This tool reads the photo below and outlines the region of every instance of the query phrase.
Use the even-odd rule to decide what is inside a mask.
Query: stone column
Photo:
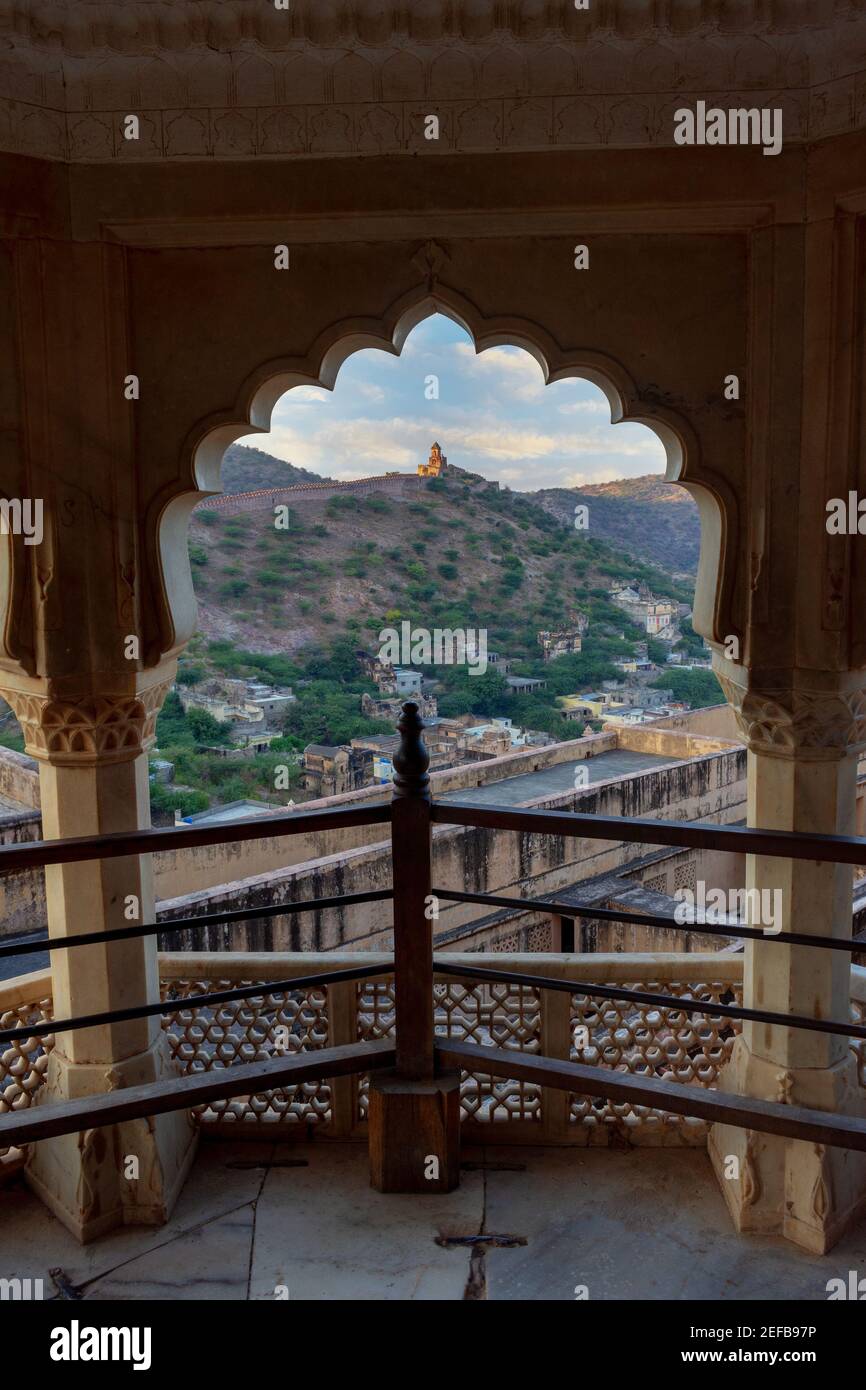
[[[748,742],[748,824],[759,828],[818,833],[854,834],[857,761],[866,735],[866,699],[862,673],[810,678],[808,686],[792,681],[758,691],[753,680],[746,689],[745,672],[717,659],[720,677]],[[853,1152],[717,1125],[710,1131],[710,1155],[738,1231],[782,1234],[811,1252],[826,1253],[866,1207],[866,1157]],[[735,1043],[733,1057],[718,1083],[726,1091],[841,1114],[866,1116],[866,1091],[858,1084],[856,1060],[846,1037],[748,1022]],[[850,1017],[850,954],[778,943],[768,940],[745,943],[745,1006],[844,1022]],[[852,927],[852,866],[748,855],[746,888],[777,890],[781,916],[775,925],[788,932],[850,938]]]
[[[175,662],[130,674],[128,687],[73,698],[50,694],[39,681],[20,676],[11,689],[6,675],[2,692],[21,722],[28,752],[39,760],[44,835],[47,839],[132,830],[150,825],[147,748],[153,741],[156,717],[173,676]],[[31,1147],[26,1170],[27,1182],[82,1243],[122,1224],[160,1224],[167,1219],[194,1156],[195,1132],[188,1112],[179,1112],[41,1141]],[[57,1034],[39,1104],[48,1104],[159,1080],[173,1071],[159,1016]],[[45,872],[49,935],[54,938],[154,921],[154,896],[149,855],[48,866]],[[55,1018],[70,1017],[143,1005],[160,999],[155,936],[53,952],[51,960]]]

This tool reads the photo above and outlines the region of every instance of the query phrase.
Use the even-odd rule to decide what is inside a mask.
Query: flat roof
[[[251,800],[241,800],[211,808],[184,818],[184,824],[198,824],[238,820],[258,816],[270,815],[285,809],[284,807]]]
[[[436,800],[517,806],[534,799],[572,790],[574,786],[574,769],[579,767],[588,770],[588,785],[683,760],[667,756],[624,750],[611,750],[586,759],[565,762],[533,772],[505,778],[497,782],[438,795]]]

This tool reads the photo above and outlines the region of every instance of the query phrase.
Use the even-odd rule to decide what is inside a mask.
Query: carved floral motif
[[[798,0],[776,1],[770,21],[764,0],[740,0],[736,21],[720,27],[717,0],[668,0],[664,27],[653,0],[616,0],[576,13],[571,0],[540,6],[479,5],[476,0],[427,0],[423,17],[398,4],[339,5],[297,0],[283,13],[261,0],[177,0],[162,6],[147,0],[18,0],[0,59],[0,148],[66,160],[148,159],[420,150],[433,154],[450,150],[673,144],[673,107],[705,99],[711,105],[781,106],[787,139],[812,139],[866,125],[866,88],[862,71],[866,16],[856,12],[821,26]],[[141,139],[127,142],[121,134],[122,115],[132,110],[141,118]],[[441,139],[431,142],[418,135],[429,111],[440,117]]]
[[[866,689],[837,692],[813,691],[801,689],[771,690],[764,692],[749,691],[723,675],[718,676],[727,699],[733,708],[739,725],[752,750],[787,755],[838,756],[866,745]]]
[[[15,713],[24,734],[26,750],[31,756],[58,764],[122,761],[136,757],[154,742],[157,716],[170,686],[170,680],[154,685],[136,695],[91,695],[77,700],[53,698],[44,694],[4,690],[3,694]]]

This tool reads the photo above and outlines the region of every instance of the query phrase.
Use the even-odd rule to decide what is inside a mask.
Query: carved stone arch
[[[326,327],[304,355],[263,361],[244,377],[232,407],[199,421],[190,431],[182,450],[183,477],[151,502],[146,527],[156,546],[161,587],[158,627],[159,652],[148,652],[148,664],[181,649],[195,629],[196,607],[186,549],[186,527],[194,505],[204,497],[220,492],[220,464],[226,448],[241,435],[268,431],[275,403],[289,390],[301,384],[333,390],[343,363],[357,351],[374,347],[398,357],[411,330],[434,313],[441,313],[465,329],[479,353],[492,346],[521,346],[539,363],[546,383],[573,377],[585,378],[603,390],[610,407],[612,424],[628,421],[644,424],[661,439],[667,459],[666,480],[683,484],[697,502],[701,521],[701,551],[695,607],[695,629],[719,645],[728,633],[737,632],[730,613],[735,551],[732,540],[736,519],[736,499],[728,483],[702,466],[699,436],[686,417],[671,406],[654,386],[641,394],[626,364],[606,353],[582,348],[564,349],[540,323],[514,316],[486,316],[463,293],[437,281],[436,248],[428,247],[428,286],[399,296],[380,318],[348,317]]]

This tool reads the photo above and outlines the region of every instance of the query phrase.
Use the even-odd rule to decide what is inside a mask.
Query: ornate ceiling
[[[0,149],[74,161],[238,158],[470,150],[653,146],[673,143],[673,110],[701,99],[715,106],[779,106],[784,110],[785,140],[814,139],[866,126],[866,0],[588,0],[589,10],[576,10],[574,0],[413,0],[397,5],[375,0],[289,0],[285,11],[269,0],[0,0]],[[440,139],[431,142],[423,135],[425,114],[439,115]],[[140,139],[124,140],[123,117],[138,114]]]

